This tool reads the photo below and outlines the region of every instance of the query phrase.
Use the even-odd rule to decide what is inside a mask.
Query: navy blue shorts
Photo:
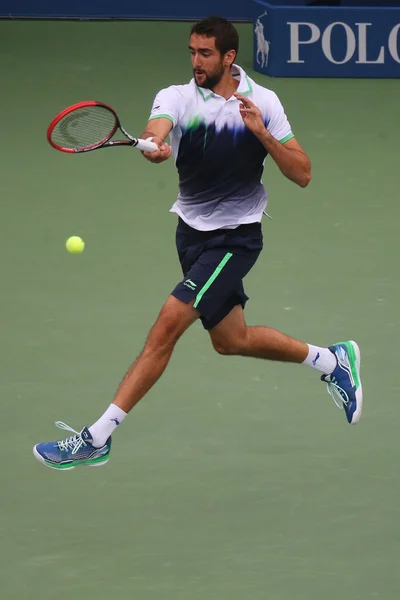
[[[184,277],[171,294],[185,303],[195,300],[194,307],[199,311],[204,328],[208,330],[212,329],[228,315],[233,307],[240,304],[244,308],[248,297],[245,293],[243,286],[243,280],[256,262],[263,247],[263,239],[261,223],[244,224],[234,229],[222,229],[204,232],[193,229],[179,218],[176,234],[176,246]]]

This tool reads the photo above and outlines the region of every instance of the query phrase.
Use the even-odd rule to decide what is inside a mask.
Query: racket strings
[[[103,143],[112,137],[115,132],[117,124],[116,117],[111,111],[104,107],[100,106],[91,106],[77,109],[66,115],[56,124],[51,134],[52,141],[59,146],[70,149],[77,149],[86,148]]]

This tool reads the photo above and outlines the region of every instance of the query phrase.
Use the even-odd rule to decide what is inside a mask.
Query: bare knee
[[[147,338],[144,350],[147,353],[161,353],[174,347],[178,340],[184,332],[198,317],[196,313],[191,306],[185,305],[172,296],[162,309],[155,323],[151,329]]]
[[[246,342],[246,332],[242,332],[244,333],[234,338],[222,337],[211,337],[212,344],[217,353],[224,356],[229,356],[240,355],[243,353]]]
[[[161,353],[164,351],[174,347],[180,336],[179,328],[174,318],[159,318],[151,329],[147,338],[144,350],[145,353]]]

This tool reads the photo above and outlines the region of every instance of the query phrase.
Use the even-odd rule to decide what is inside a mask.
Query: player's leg
[[[360,419],[363,399],[360,375],[360,353],[357,344],[352,341],[339,343],[326,348],[304,343],[269,327],[248,327],[245,322],[243,310],[248,298],[243,289],[243,279],[254,265],[257,259],[262,242],[260,228],[256,224],[226,232],[223,240],[219,241],[218,246],[201,256],[201,262],[211,262],[219,252],[221,261],[206,284],[197,292],[195,306],[200,313],[204,327],[209,330],[214,347],[222,354],[233,354],[308,365],[322,373],[321,379],[326,381],[330,393],[337,404],[345,409],[347,418],[350,423],[356,423]],[[196,272],[190,278],[196,283]]]
[[[193,308],[192,303],[185,303],[171,295],[162,308],[156,321],[149,333],[142,352],[127,372],[118,389],[113,402],[95,424],[88,428],[86,427],[79,433],[62,423],[57,423],[60,427],[71,431],[74,435],[64,440],[36,445],[34,449],[34,454],[36,458],[48,466],[59,469],[70,469],[82,464],[93,466],[104,464],[108,461],[111,444],[111,433],[122,421],[137,402],[145,395],[161,376],[167,365],[177,341],[184,332],[199,316],[198,311]]]
[[[67,469],[86,464],[93,466],[104,463],[108,460],[111,443],[111,433],[122,421],[130,410],[160,377],[168,362],[177,339],[199,317],[199,313],[194,307],[195,295],[191,289],[188,297],[187,292],[192,285],[186,278],[176,288],[162,309],[156,322],[150,332],[142,353],[129,369],[120,385],[113,402],[101,417],[90,428],[86,427],[79,433],[59,421],[57,425],[70,431],[75,434],[65,440],[35,445],[34,456],[48,466],[60,469]],[[179,220],[176,237],[177,250],[183,273],[188,272],[200,256],[204,247],[204,243],[212,237],[212,233],[197,232]],[[208,278],[208,272],[201,269],[201,276]]]
[[[198,311],[193,308],[192,304],[187,304],[171,295],[164,305],[155,323],[149,333],[143,351],[127,372],[116,393],[113,404],[128,413],[135,405],[149,390],[160,377],[165,370],[177,341],[188,328],[199,316]]]
[[[290,337],[272,328],[260,326],[247,326],[242,305],[236,305],[226,316],[209,331],[212,343],[217,352],[224,355],[237,355],[277,361],[297,363],[307,365],[322,373],[321,379],[328,384],[328,390],[337,405],[345,410],[348,422],[354,424],[358,422],[361,416],[363,399],[360,375],[360,352],[357,344],[352,341],[338,343],[328,347],[320,347],[308,344]]]
[[[247,326],[242,305],[235,305],[228,315],[209,332],[214,349],[222,355],[238,355],[271,360],[299,363],[303,362],[308,354],[308,346],[303,342],[290,337],[272,328],[267,327]],[[333,357],[332,365],[337,363]]]

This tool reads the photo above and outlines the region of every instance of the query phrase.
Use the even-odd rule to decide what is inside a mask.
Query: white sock
[[[115,429],[124,419],[128,414],[114,404],[111,404],[101,418],[90,427],[88,428],[93,439],[93,445],[99,448],[103,446],[111,434]]]
[[[337,365],[337,360],[334,354],[327,348],[323,348],[307,344],[309,349],[308,356],[302,364],[310,366],[315,369],[325,374],[331,374]]]

